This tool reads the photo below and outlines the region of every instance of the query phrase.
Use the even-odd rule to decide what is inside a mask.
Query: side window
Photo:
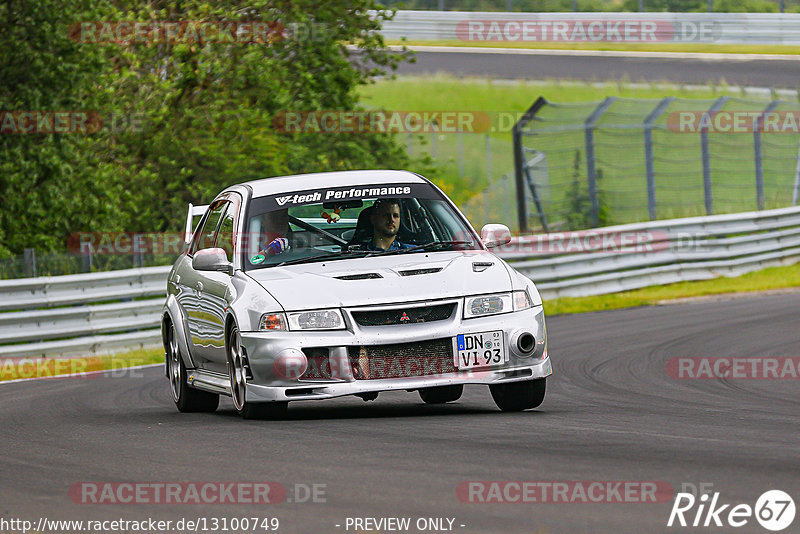
[[[233,251],[234,245],[233,241],[234,221],[236,214],[231,203],[231,208],[226,211],[219,228],[219,233],[216,242],[216,247],[222,248],[227,253],[228,261],[233,262]]]
[[[228,202],[222,202],[215,206],[212,205],[211,210],[206,218],[202,228],[199,229],[192,245],[191,253],[204,249],[214,247],[217,227],[221,217],[229,204]]]

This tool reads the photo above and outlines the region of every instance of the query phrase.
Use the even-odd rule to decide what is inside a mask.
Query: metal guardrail
[[[567,13],[426,11],[398,10],[393,20],[384,22],[381,33],[386,39],[397,40],[404,38],[413,41],[438,40],[456,40],[479,45],[483,42],[475,38],[479,34],[492,40],[502,40],[506,42],[527,42],[546,39],[534,39],[540,30],[530,29],[525,39],[522,24],[553,21],[564,23],[568,30],[566,35],[560,35],[558,39],[571,42],[598,42],[592,37],[604,32],[606,41],[623,40],[625,22],[655,22],[654,43],[686,42],[726,44],[770,44],[793,45],[800,44],[800,14],[744,13],[669,13],[603,12]],[[598,26],[589,31],[589,22],[611,23],[619,22],[622,31],[613,30],[609,33]],[[473,33],[470,39],[469,21],[484,23],[483,31]],[[582,22],[581,31],[573,34],[576,22]],[[492,21],[499,22],[496,32],[491,26]]]
[[[116,351],[158,346],[161,342],[160,329],[160,310],[163,305],[169,266],[162,266],[87,274],[8,280],[0,280],[0,357],[10,358],[81,354],[102,354]]]
[[[517,237],[508,245],[496,250],[497,254],[534,281],[545,299],[604,294],[654,285],[735,275],[769,266],[800,262],[800,206],[775,210],[645,222],[570,233],[556,233]],[[0,281],[0,358],[36,357],[70,354],[96,354],[160,345],[160,314],[169,266],[92,274]]]
[[[587,231],[519,237],[496,252],[515,268],[536,282],[544,299],[596,295],[685,281],[708,279],[720,276],[735,276],[753,270],[800,261],[800,206],[773,210],[656,221],[607,227]],[[604,240],[612,245],[603,247]],[[601,246],[593,247],[599,241]]]

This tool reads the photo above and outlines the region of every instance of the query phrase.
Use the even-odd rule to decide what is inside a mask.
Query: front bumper
[[[493,384],[543,378],[553,373],[547,351],[546,326],[542,307],[538,306],[523,311],[478,318],[462,319],[462,300],[449,300],[412,304],[418,306],[452,302],[456,304],[455,313],[448,319],[434,322],[385,326],[359,326],[353,318],[352,312],[361,310],[356,308],[343,310],[348,329],[335,331],[302,331],[241,332],[241,340],[246,353],[252,378],[248,379],[246,401],[253,402],[324,399],[354,394],[396,390],[412,390],[429,387],[460,384]],[[357,378],[348,355],[348,348],[363,346],[406,344],[431,340],[451,339],[460,334],[485,332],[503,330],[505,349],[508,353],[508,362],[496,367],[460,371],[444,372],[417,376],[365,379]],[[332,377],[323,379],[310,379],[287,376],[285,362],[288,357],[293,363],[305,358],[303,349],[327,349]],[[532,334],[536,343],[533,351],[527,355],[518,349],[516,341],[519,335],[526,332]]]

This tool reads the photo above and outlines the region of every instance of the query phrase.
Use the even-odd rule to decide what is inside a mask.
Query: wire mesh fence
[[[24,254],[0,259],[0,279],[11,279],[44,276],[57,276],[154,266],[169,265],[175,261],[177,254],[155,254],[151,253],[129,254],[80,254],[69,252],[49,252],[26,249]]]
[[[525,221],[530,228],[575,229],[612,224],[783,207],[796,204],[800,182],[797,151],[800,147],[800,104],[775,100],[769,102],[722,97],[708,100],[673,98],[658,100],[614,98],[577,104],[559,104],[545,101],[521,131],[522,175],[528,194],[537,193],[540,201],[538,207],[526,202],[529,212]],[[492,183],[489,188],[500,189],[500,185]]]

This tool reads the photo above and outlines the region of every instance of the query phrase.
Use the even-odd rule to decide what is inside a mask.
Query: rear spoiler
[[[188,207],[185,230],[185,238],[184,240],[187,245],[191,243],[193,232],[193,218],[196,216],[203,216],[208,208],[208,205],[204,205],[196,206],[190,203]]]

